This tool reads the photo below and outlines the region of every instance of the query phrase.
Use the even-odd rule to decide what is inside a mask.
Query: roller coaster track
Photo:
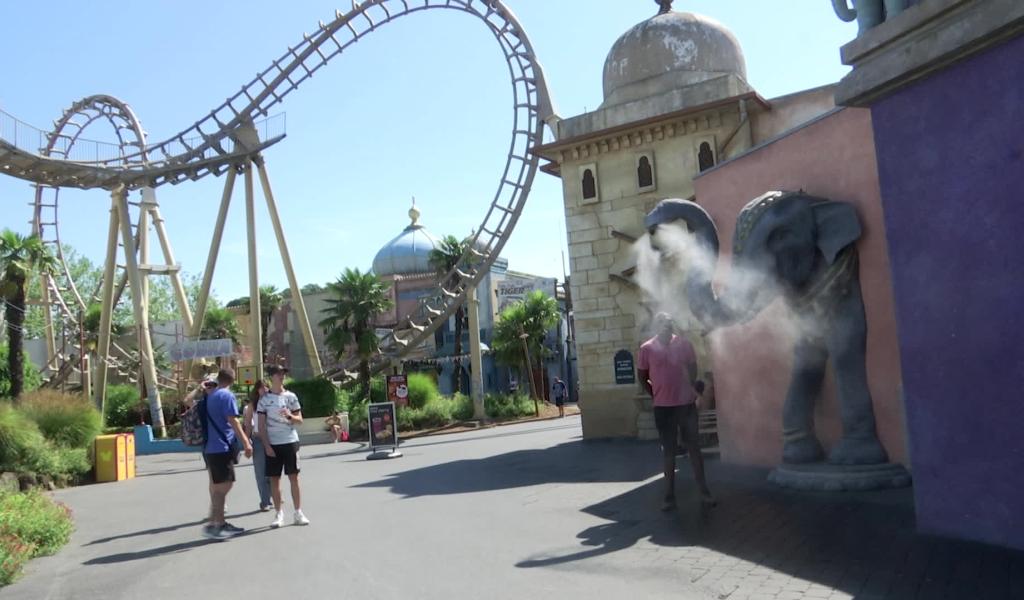
[[[344,14],[338,12],[330,23],[320,22],[312,35],[307,34],[225,102],[189,128],[164,141],[141,146],[133,152],[104,152],[98,145],[90,161],[87,150],[77,157],[54,158],[31,147],[31,133],[19,144],[16,126],[14,139],[0,127],[0,173],[26,179],[45,186],[113,189],[123,185],[129,189],[195,180],[211,174],[219,175],[259,156],[260,151],[284,137],[256,131],[255,119],[268,117],[272,108],[329,62],[371,32],[403,16],[434,9],[450,9],[480,18],[498,41],[509,70],[513,94],[513,131],[506,162],[493,198],[464,255],[442,282],[436,296],[421,303],[419,309],[405,318],[383,343],[384,352],[373,371],[383,370],[390,358],[400,357],[426,340],[461,305],[470,289],[477,286],[503,248],[521,214],[536,174],[539,157],[532,151],[543,142],[544,127],[556,119],[542,70],[529,40],[514,14],[499,0],[365,0]],[[336,365],[333,374],[344,372],[343,365]]]
[[[146,164],[145,133],[134,111],[123,101],[109,95],[93,95],[73,103],[54,123],[54,129],[39,138],[46,142],[40,150],[40,155],[61,160],[71,160],[79,151],[81,140],[87,150],[102,146],[107,154],[114,154],[124,157],[125,164]],[[53,373],[50,384],[58,384],[75,372],[75,361],[70,360],[67,346],[58,349],[56,345],[53,306],[61,319],[61,326],[75,338],[81,325],[79,319],[90,303],[98,300],[99,288],[92,290],[85,296],[80,292],[71,274],[60,238],[59,206],[60,188],[36,182],[31,225],[32,233],[52,248],[58,260],[58,269],[56,273],[42,275],[41,288],[49,362],[46,370]],[[131,353],[113,341],[108,366],[114,368],[125,379],[132,381],[137,376],[124,362],[131,359]],[[82,135],[92,124],[104,122],[109,125],[117,139],[116,144],[82,139]],[[134,232],[134,252],[138,253],[140,238],[138,227],[139,202],[132,202],[131,225]],[[126,276],[122,274],[114,298],[116,305],[126,285]],[[80,354],[83,350],[72,342],[71,349]]]

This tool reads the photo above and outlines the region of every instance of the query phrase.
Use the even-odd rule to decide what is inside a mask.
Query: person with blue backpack
[[[252,456],[252,446],[239,421],[239,413],[236,399],[230,388],[234,381],[234,371],[229,368],[222,368],[217,375],[214,388],[204,381],[205,398],[201,403],[205,405],[206,444],[203,448],[203,456],[209,475],[209,490],[211,502],[209,522],[203,529],[203,536],[212,539],[223,540],[242,533],[244,529],[225,522],[225,500],[235,481],[234,465],[238,462],[239,442],[247,459]]]

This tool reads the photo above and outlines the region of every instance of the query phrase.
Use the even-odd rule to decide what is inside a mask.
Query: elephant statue
[[[848,22],[857,19],[859,31],[857,35],[863,35],[865,31],[902,12],[907,8],[908,0],[851,0],[855,6],[851,8],[848,4],[848,0],[832,0],[833,8],[841,20]]]
[[[858,256],[855,243],[861,234],[860,221],[852,205],[814,197],[801,192],[769,192],[749,202],[739,214],[736,225],[731,272],[720,296],[710,285],[718,256],[719,241],[716,226],[706,211],[694,202],[673,199],[660,202],[647,216],[644,223],[656,245],[658,227],[684,222],[699,250],[691,254],[684,285],[692,313],[709,330],[749,320],[780,295],[788,302],[799,332],[793,351],[793,368],[782,416],[784,438],[783,463],[795,464],[817,462],[823,458],[823,449],[814,432],[813,408],[822,386],[828,359],[833,362],[841,412],[842,438],[829,454],[827,462],[838,465],[886,464],[888,456],[878,439],[866,371],[866,321],[858,273]]]

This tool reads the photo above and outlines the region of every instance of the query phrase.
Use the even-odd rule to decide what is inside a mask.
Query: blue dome
[[[375,274],[381,277],[387,276],[431,273],[435,270],[429,265],[429,252],[437,247],[438,242],[422,225],[418,224],[419,212],[414,205],[408,212],[412,222],[403,232],[383,246],[373,260],[372,269]]]

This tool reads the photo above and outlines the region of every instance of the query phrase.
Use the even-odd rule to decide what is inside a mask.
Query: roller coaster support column
[[[292,305],[296,313],[299,328],[302,334],[312,374],[315,377],[322,375],[322,367],[301,293],[295,274],[281,223],[265,166],[265,160],[261,155],[257,155],[254,161],[260,177],[260,181],[267,204],[291,292]]]
[[[133,241],[126,188],[122,185],[112,190],[112,196],[117,207],[117,218],[120,224],[122,244],[125,249],[125,263],[132,299],[134,316],[139,336],[139,353],[147,399],[149,404],[154,431],[158,431],[162,438],[166,433],[160,397],[151,336],[149,328],[148,307],[144,302],[143,277],[139,269],[137,257],[133,249]]]
[[[142,191],[143,202],[142,204],[143,210],[148,212],[151,219],[167,265],[175,265],[174,254],[164,226],[164,222],[160,213],[153,188],[145,187]],[[180,273],[176,268],[170,271],[171,281],[186,332],[193,329],[193,317],[185,290],[181,280]]]
[[[106,257],[104,264],[104,275],[101,286],[101,296],[100,301],[101,313],[98,337],[95,385],[94,389],[95,403],[105,420],[105,407],[106,391],[109,367],[109,357],[113,304],[115,268],[117,259],[118,219],[117,198],[116,193],[112,193]]]
[[[256,236],[254,191],[252,171],[254,165],[250,162],[246,164],[244,177],[249,270],[249,283],[250,331],[249,340],[257,380],[263,380],[263,353],[261,308],[259,290]]]
[[[471,398],[473,403],[475,420],[482,420],[486,418],[483,396],[483,382],[479,314],[479,301],[477,297],[477,290],[475,286],[471,286],[467,297],[467,301],[470,341],[470,382]]]
[[[208,257],[203,275],[203,279],[197,302],[195,314],[189,333],[191,341],[200,339],[213,277],[220,248],[225,224],[236,178],[236,167],[232,166],[228,171],[217,218],[212,236]],[[186,378],[192,377],[192,372],[193,361],[186,361]]]

